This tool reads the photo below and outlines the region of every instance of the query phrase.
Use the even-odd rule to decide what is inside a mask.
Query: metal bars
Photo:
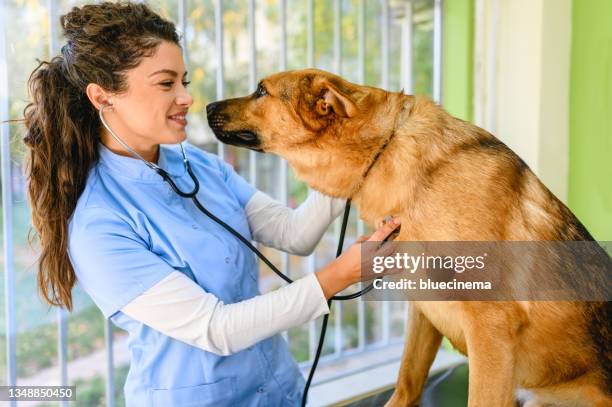
[[[6,384],[10,386],[16,385],[16,332],[15,309],[15,294],[14,290],[15,282],[13,252],[12,191],[11,160],[10,153],[10,128],[8,123],[9,117],[8,57],[6,36],[8,7],[7,0],[0,0],[0,107],[0,131],[1,139],[0,144],[1,152],[2,206],[3,228],[4,242],[3,246],[4,254],[4,287],[5,315],[7,370]],[[9,405],[15,406],[16,402],[12,401]]]
[[[217,55],[216,89],[216,97],[218,101],[224,98],[224,54],[223,47],[224,43],[223,38],[223,4],[222,0],[215,0],[215,39]],[[225,150],[223,143],[217,143],[218,148],[217,153],[219,157],[224,158]]]
[[[68,318],[66,310],[62,308],[57,308],[58,336],[58,364],[60,376],[60,385],[64,386],[68,386],[68,374],[67,370],[68,350]],[[57,7],[55,0],[47,0],[47,4],[49,16],[49,47],[48,49],[50,58],[59,53],[57,41]],[[59,403],[63,406],[68,406],[68,401],[63,401]]]

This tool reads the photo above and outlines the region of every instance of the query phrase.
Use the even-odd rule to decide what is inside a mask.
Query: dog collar
[[[372,161],[364,173],[361,180],[362,185],[364,181],[367,176],[377,161],[380,156],[383,152],[395,134],[395,126],[394,128],[390,135],[382,146],[375,155]]]
[[[359,190],[363,184],[367,176],[376,163],[379,158],[395,135],[397,124],[401,115],[407,108],[405,103],[401,108],[396,117],[394,123],[390,136],[387,139],[375,155],[373,159],[366,170],[363,174],[360,182],[357,188],[353,194],[351,194],[351,197],[355,195]]]

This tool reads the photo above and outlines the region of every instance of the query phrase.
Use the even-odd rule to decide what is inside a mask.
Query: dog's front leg
[[[424,384],[427,378],[429,370],[441,343],[442,337],[440,333],[414,304],[410,303],[408,313],[409,321],[408,319],[407,335],[399,372],[397,383],[393,395],[385,405],[387,407],[397,407],[414,406],[418,404]]]
[[[513,341],[505,337],[502,329],[473,329],[466,336],[469,361],[469,384],[468,407],[514,407],[513,394],[514,349]]]

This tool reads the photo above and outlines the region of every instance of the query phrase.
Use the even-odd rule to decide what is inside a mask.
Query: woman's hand
[[[339,257],[320,270],[315,273],[326,297],[328,299],[351,285],[360,282],[362,275],[361,243],[365,241],[384,241],[401,223],[399,218],[393,218],[391,221],[383,223],[371,236],[361,236]]]

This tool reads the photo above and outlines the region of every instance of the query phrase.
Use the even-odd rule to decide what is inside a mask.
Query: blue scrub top
[[[202,214],[189,199],[179,197],[159,175],[138,159],[117,155],[100,143],[100,161],[90,170],[85,188],[69,222],[69,253],[79,283],[105,315],[116,325],[129,333],[130,368],[124,389],[127,406],[271,406],[300,405],[304,380],[282,336],[276,335],[230,356],[220,356],[171,338],[124,314],[120,309],[146,290],[174,271],[182,272],[205,290],[215,295],[226,304],[238,302],[258,295],[258,265],[254,254],[226,230]],[[251,237],[244,207],[256,190],[215,155],[203,151],[185,142],[184,147],[192,168],[201,185],[198,198],[204,206],[247,238]],[[158,165],[167,171],[182,190],[191,191],[193,184],[183,164],[179,145],[161,145]]]

